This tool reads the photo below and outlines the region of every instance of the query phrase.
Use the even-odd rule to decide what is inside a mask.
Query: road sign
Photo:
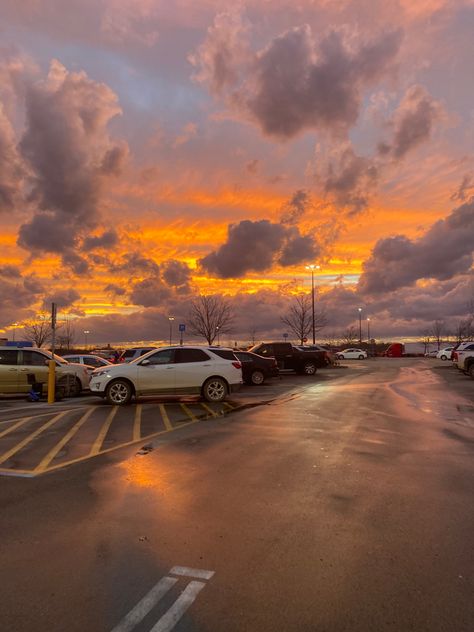
[[[185,332],[186,326],[185,328],[185,324],[179,324],[179,331],[181,332]]]

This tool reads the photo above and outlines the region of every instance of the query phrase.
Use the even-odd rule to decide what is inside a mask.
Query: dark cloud
[[[312,201],[309,192],[301,189],[296,191],[287,203],[283,206],[281,219],[281,223],[291,225],[297,224],[304,214],[312,205]]]
[[[319,247],[312,238],[300,234],[298,228],[263,220],[256,221],[244,220],[239,223],[229,225],[227,242],[218,249],[200,260],[200,265],[209,272],[223,278],[235,278],[243,276],[246,272],[253,271],[261,272],[269,268],[275,263],[285,266],[294,264],[317,257],[320,251]]]
[[[117,296],[122,296],[126,294],[127,292],[126,288],[123,287],[116,284],[110,283],[103,288],[105,292],[110,293]]]
[[[82,298],[80,295],[73,287],[68,289],[64,289],[58,290],[51,294],[45,297],[43,301],[43,309],[50,309],[52,302],[56,303],[59,308],[65,308],[69,307]]]
[[[466,174],[463,178],[458,188],[452,195],[450,199],[454,201],[458,201],[463,202],[467,200],[474,192],[474,176]]]
[[[420,239],[412,240],[403,235],[399,235],[379,240],[375,246],[369,259],[364,263],[363,272],[359,281],[359,290],[365,294],[390,292],[399,288],[413,285],[417,280],[424,279],[447,280],[458,274],[467,272],[471,268],[473,260],[473,251],[472,236],[474,232],[474,200],[454,210],[444,219],[437,221]]]
[[[171,294],[170,289],[165,285],[163,283],[160,278],[155,277],[151,277],[135,283],[133,286],[129,296],[131,303],[148,307],[158,306],[162,305],[163,301],[169,298]]]
[[[16,210],[20,196],[20,190],[24,173],[24,170],[16,148],[16,141],[13,129],[3,109],[2,103],[0,100],[0,212],[12,212]]]
[[[321,187],[324,194],[330,196],[338,206],[345,207],[350,214],[355,214],[363,210],[368,206],[370,198],[376,187],[379,174],[379,170],[374,160],[366,157],[356,155],[352,146],[348,141],[338,145],[323,158],[317,161],[316,180]]]
[[[18,269],[13,266],[3,266],[0,270],[0,328],[10,325],[14,322],[18,322],[31,315],[31,309],[37,301],[39,296],[44,290],[43,286],[36,277],[30,275],[22,278],[21,274],[18,274]]]
[[[94,236],[85,238],[82,245],[82,248],[88,250],[98,248],[109,248],[115,246],[119,241],[119,237],[117,233],[113,228],[109,230],[104,232],[99,236]]]
[[[439,119],[442,113],[442,107],[422,86],[414,85],[408,89],[392,118],[390,125],[393,129],[392,140],[380,143],[378,147],[379,154],[383,156],[390,156],[399,161],[410,151],[430,139],[435,124]]]
[[[137,252],[133,252],[125,254],[118,263],[114,264],[111,268],[116,271],[138,274],[152,273],[159,274],[160,270],[160,266],[152,259],[144,256]]]
[[[260,166],[260,160],[256,159],[254,159],[246,163],[245,168],[247,172],[253,175],[257,174]]]
[[[71,250],[72,251],[65,252],[62,256],[62,260],[64,265],[71,268],[74,273],[78,275],[86,275],[89,271],[89,264],[87,260],[83,257]]]
[[[22,277],[20,269],[16,266],[12,265],[3,265],[1,266],[0,267],[0,277],[4,277],[6,279],[17,279]]]
[[[71,253],[78,244],[78,239],[100,223],[101,198],[104,182],[108,176],[116,174],[127,150],[123,143],[114,143],[110,138],[107,127],[111,119],[120,113],[116,96],[106,85],[91,81],[84,72],[68,72],[58,61],[53,61],[47,79],[31,83],[25,93],[26,119],[26,129],[20,144],[21,151],[31,168],[33,175],[31,181],[31,199],[39,209],[31,221],[21,226],[18,243],[24,248],[37,252],[57,252],[68,255],[63,261],[75,260]]]
[[[383,78],[393,64],[401,43],[402,35],[400,31],[383,32],[369,42],[363,42],[356,46],[342,32],[332,31],[317,43],[308,24],[294,28],[273,39],[265,48],[254,54],[242,50],[242,24],[235,20],[230,20],[228,14],[218,16],[207,38],[191,61],[200,69],[195,78],[208,84],[214,92],[225,95],[229,104],[258,123],[264,134],[282,139],[288,139],[308,129],[346,135],[357,120],[362,103],[363,91]]]
[[[191,277],[191,270],[185,262],[171,259],[163,263],[161,267],[162,269],[162,277],[165,283],[170,286],[182,288],[189,291],[189,284]]]

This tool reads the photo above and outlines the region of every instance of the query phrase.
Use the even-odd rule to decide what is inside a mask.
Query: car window
[[[154,353],[145,359],[149,361],[149,364],[156,365],[169,364],[174,362],[174,349],[167,349]]]
[[[133,358],[135,354],[135,350],[131,349],[130,349],[123,352],[121,357],[124,358]]]
[[[66,358],[65,358],[68,362],[73,363],[80,363],[80,358],[78,357],[68,357]]]
[[[139,354],[139,358],[140,357],[152,350],[152,348],[148,348],[140,350]]]
[[[241,362],[252,362],[253,360],[252,356],[249,354],[244,353],[240,352],[236,352],[235,354],[237,357]]]
[[[204,351],[200,349],[177,349],[176,352],[176,357],[175,361],[178,363],[204,362],[210,359],[208,355]]]
[[[274,355],[273,346],[271,345],[262,345],[258,350],[259,355],[266,356],[270,356]]]
[[[217,349],[213,348],[212,351],[215,354],[224,359],[232,361],[236,359],[234,352],[232,350],[224,349]]]
[[[0,353],[0,365],[15,365],[17,364],[18,352],[15,350],[1,350]]]
[[[96,358],[92,357],[86,357],[84,358],[83,359],[85,364],[89,365],[90,366],[99,367],[103,366],[104,363],[100,360]],[[71,361],[73,360],[68,360]]]
[[[45,363],[49,358],[40,353],[35,351],[29,351],[23,350],[23,359],[22,364],[28,366],[45,366]]]

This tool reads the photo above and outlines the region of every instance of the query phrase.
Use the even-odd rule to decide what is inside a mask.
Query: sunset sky
[[[21,335],[21,325],[57,301],[60,319],[74,318],[78,332],[90,330],[90,342],[162,340],[167,338],[169,314],[185,323],[191,299],[200,293],[225,295],[233,304],[236,317],[232,340],[281,338],[285,329],[280,320],[297,292],[309,292],[312,283],[305,266],[313,262],[322,266],[316,277],[318,307],[325,307],[329,322],[325,334],[337,333],[358,321],[358,306],[370,318],[376,339],[418,336],[440,317],[453,329],[467,314],[467,302],[474,296],[473,263],[474,229],[474,0],[252,0],[237,2],[205,0],[0,0],[0,336]]]

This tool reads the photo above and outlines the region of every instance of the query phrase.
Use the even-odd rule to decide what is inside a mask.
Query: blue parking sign
[[[179,330],[180,332],[184,332],[185,330],[185,324],[179,324]]]

